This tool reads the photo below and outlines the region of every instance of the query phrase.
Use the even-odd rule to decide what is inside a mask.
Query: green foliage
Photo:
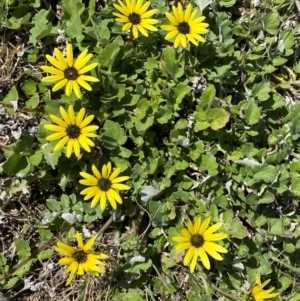
[[[56,12],[49,1],[0,1],[0,24],[5,30],[1,46],[17,43],[16,48],[23,44],[18,67],[25,72],[19,82],[13,78],[4,81],[0,72],[1,98],[0,103],[15,121],[21,115],[26,121],[21,137],[1,141],[0,219],[18,208],[26,221],[22,227],[31,229],[35,240],[27,239],[31,234],[23,233],[10,241],[16,252],[6,250],[0,257],[0,286],[4,291],[17,289],[21,280],[35,273],[36,265],[45,263],[51,257],[56,264],[58,258],[53,256],[52,242],[43,249],[38,249],[54,237],[62,236],[72,239],[75,232],[85,229],[96,231],[113,215],[113,226],[103,233],[98,243],[111,258],[109,269],[113,285],[101,284],[110,300],[156,300],[158,293],[163,299],[180,300],[244,299],[258,273],[280,292],[279,300],[300,300],[299,288],[299,236],[300,157],[299,144],[300,134],[299,75],[300,71],[299,50],[299,25],[295,16],[295,1],[261,1],[259,6],[252,1],[221,0],[191,1],[209,25],[210,31],[206,36],[206,43],[175,49],[162,30],[134,40],[115,19],[113,1],[83,1],[63,0]],[[224,222],[220,232],[228,232],[229,238],[219,243],[228,250],[221,261],[212,260],[212,270],[207,272],[199,259],[193,275],[183,264],[184,252],[175,252],[172,236],[176,236],[188,218],[193,219],[199,216],[211,216],[211,223]],[[73,45],[75,59],[86,47],[93,56],[89,62],[100,64],[88,73],[101,81],[91,83],[92,91],[81,88],[84,96],[79,101],[74,94],[66,96],[63,89],[52,92],[53,84],[39,81],[46,75],[39,67],[46,64],[45,54],[52,55],[54,47],[65,49],[66,42]],[[95,144],[89,153],[81,149],[81,157],[66,158],[66,147],[54,152],[57,142],[46,139],[52,132],[45,129],[43,125],[52,123],[50,115],[60,116],[59,106],[66,108],[73,104],[76,115],[83,106],[88,115],[94,115],[92,125],[98,125],[97,138],[90,138]],[[123,202],[114,212],[109,205],[102,213],[98,203],[93,209],[80,193],[85,187],[79,183],[80,171],[91,173],[93,163],[100,169],[110,160],[114,169],[121,168],[120,176],[129,176],[130,191],[119,192]],[[160,21],[159,26],[166,23],[164,12],[171,11],[168,1],[153,0],[150,7],[159,9],[154,18]],[[39,121],[33,134],[27,130],[31,117]],[[13,36],[25,38],[19,44],[18,39],[4,40]],[[2,200],[2,191],[6,192],[9,203]],[[15,201],[25,195],[25,200]]]

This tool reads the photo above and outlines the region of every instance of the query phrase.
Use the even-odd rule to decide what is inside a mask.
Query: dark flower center
[[[77,252],[73,255],[73,257],[78,263],[83,263],[87,261],[87,253],[86,253],[82,251],[79,251]]]
[[[81,132],[80,128],[76,125],[69,125],[66,130],[66,132],[69,137],[69,138],[73,138],[74,139],[79,137],[81,133]]]
[[[71,80],[76,80],[78,76],[78,71],[73,67],[67,67],[64,71],[64,75],[66,79]]]
[[[185,22],[180,22],[182,23],[179,23],[178,27],[178,31],[182,34],[189,34],[190,32],[190,28],[189,24]]]
[[[140,24],[141,20],[141,16],[139,14],[135,13],[130,13],[132,14],[129,14],[128,18],[131,23],[135,25],[138,24]]]
[[[108,179],[101,179],[100,181],[99,179],[98,185],[101,191],[106,191],[110,189],[111,187],[111,181]]]
[[[202,246],[203,246],[204,242],[203,236],[198,234],[194,234],[193,236],[192,234],[190,241],[193,247],[194,246],[196,248],[198,248]]]

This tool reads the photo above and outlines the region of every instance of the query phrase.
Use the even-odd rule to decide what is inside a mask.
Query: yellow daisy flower
[[[255,301],[264,301],[265,299],[269,299],[277,296],[280,293],[272,293],[272,292],[274,289],[274,287],[271,287],[271,288],[267,290],[263,290],[264,287],[269,283],[271,279],[267,280],[262,284],[261,283],[260,278],[257,274],[256,279],[256,285],[252,288],[251,288],[249,293],[250,297],[251,298]]]
[[[137,39],[139,32],[147,37],[148,35],[147,30],[154,31],[158,31],[158,29],[152,25],[158,23],[158,20],[152,19],[148,19],[157,12],[157,9],[154,9],[147,11],[151,3],[149,1],[143,4],[143,0],[126,0],[126,4],[119,0],[118,0],[119,4],[114,4],[114,7],[121,13],[113,13],[116,17],[117,15],[116,22],[127,23],[122,27],[122,31],[126,31],[132,29],[133,38]]]
[[[219,222],[207,229],[210,222],[211,217],[207,217],[201,224],[201,217],[197,217],[194,224],[193,224],[191,220],[188,220],[187,225],[189,227],[181,229],[180,232],[181,236],[172,237],[172,241],[173,240],[180,243],[174,247],[176,251],[180,251],[188,249],[183,262],[184,266],[190,265],[190,271],[193,272],[196,266],[198,256],[200,256],[202,262],[206,269],[210,269],[210,262],[207,253],[212,257],[217,260],[222,261],[223,259],[219,253],[225,253],[229,252],[223,247],[211,241],[216,241],[221,240],[228,237],[228,234],[224,233],[213,233],[221,227],[223,223]]]
[[[67,143],[67,152],[66,156],[69,158],[74,150],[76,157],[80,157],[80,146],[89,153],[91,151],[90,146],[96,145],[88,137],[97,137],[97,135],[91,132],[96,131],[99,127],[95,125],[87,126],[93,119],[95,115],[90,115],[84,118],[85,113],[85,109],[83,108],[80,110],[76,118],[73,107],[71,104],[68,109],[68,114],[63,107],[60,107],[60,113],[63,118],[63,120],[54,115],[50,115],[50,119],[58,125],[48,124],[44,125],[45,128],[51,131],[55,131],[56,133],[50,135],[45,138],[50,141],[53,140],[62,139],[55,145],[54,151],[58,151]]]
[[[86,195],[84,199],[85,201],[93,197],[91,208],[95,207],[100,200],[100,209],[104,212],[106,205],[106,200],[108,199],[113,209],[118,208],[116,203],[122,204],[122,200],[120,196],[114,189],[121,190],[128,190],[130,189],[129,185],[121,184],[119,183],[129,179],[129,176],[124,176],[118,177],[121,171],[121,168],[117,168],[114,172],[111,173],[111,163],[109,162],[108,164],[104,164],[102,168],[102,172],[101,174],[94,164],[92,168],[94,175],[91,175],[85,172],[80,172],[80,175],[85,179],[79,180],[80,183],[89,187],[81,191],[80,195]]]
[[[189,3],[184,13],[181,3],[178,3],[178,7],[172,6],[173,15],[166,11],[166,16],[173,25],[162,25],[161,28],[169,32],[164,39],[169,40],[175,37],[174,47],[177,48],[181,44],[185,49],[187,46],[187,40],[188,40],[198,47],[198,41],[205,42],[206,40],[199,34],[205,34],[209,31],[207,28],[209,24],[201,22],[206,18],[203,16],[195,18],[199,9],[194,9],[192,12],[192,5]]]
[[[105,263],[102,262],[101,259],[106,259],[109,257],[106,255],[101,253],[101,254],[92,253],[90,249],[91,249],[97,237],[97,234],[90,238],[84,246],[80,233],[76,232],[76,236],[78,244],[77,248],[74,248],[62,242],[57,242],[56,246],[53,246],[55,250],[66,256],[60,259],[59,262],[60,265],[68,265],[70,266],[66,269],[66,273],[70,273],[69,277],[67,280],[66,285],[69,285],[73,279],[76,273],[80,276],[84,275],[85,272],[93,274],[96,276],[98,276],[105,273]]]
[[[100,81],[96,77],[85,75],[83,74],[95,68],[99,63],[93,63],[85,66],[88,61],[92,58],[92,54],[87,54],[88,50],[87,48],[80,54],[76,60],[73,59],[73,52],[72,45],[68,43],[67,48],[66,60],[60,50],[56,47],[54,50],[56,58],[49,55],[46,55],[47,60],[55,67],[45,66],[41,66],[41,69],[52,74],[53,75],[42,78],[42,82],[53,82],[58,81],[51,90],[56,91],[60,89],[65,86],[65,92],[67,96],[71,95],[73,89],[78,98],[81,98],[82,96],[79,86],[80,86],[89,91],[92,90],[91,86],[85,81],[96,82]]]

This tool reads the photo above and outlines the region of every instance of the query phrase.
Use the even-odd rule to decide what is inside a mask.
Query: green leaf
[[[213,130],[217,130],[221,128],[225,127],[229,120],[230,116],[230,115],[226,110],[217,108],[211,108],[213,109],[208,109],[206,113],[207,120],[210,124],[210,125]]]
[[[151,185],[144,186],[140,192],[141,199],[144,204],[148,202],[150,200],[156,196],[160,193],[160,189],[158,184],[153,179],[152,185],[153,183],[153,186]]]
[[[44,145],[41,151],[43,152],[45,160],[46,160],[47,164],[51,166],[54,170],[58,162],[58,160],[61,154],[61,151],[56,151],[54,152],[52,147],[53,146],[48,143],[49,144]]]
[[[292,181],[291,190],[292,193],[297,196],[300,196],[300,179],[295,179],[297,180]]]
[[[33,109],[37,108],[39,104],[39,95],[40,94],[36,93],[26,102],[26,108]]]
[[[274,58],[272,61],[273,66],[280,66],[285,64],[288,60],[284,58],[280,57],[276,57],[278,58]]]
[[[120,51],[120,47],[119,45],[115,43],[110,43],[112,44],[108,44],[105,48],[100,51],[99,56],[99,64],[104,67],[106,67],[109,69],[112,67],[118,54]]]
[[[36,84],[34,80],[30,79],[25,81],[22,87],[23,92],[27,95],[31,95],[35,93],[36,91]]]
[[[13,86],[10,90],[9,92],[3,100],[3,103],[7,104],[12,105],[13,100],[14,101],[17,101],[19,99],[18,92],[15,86]],[[7,110],[9,114],[14,114],[14,109],[10,108],[7,109]]]
[[[176,87],[172,89],[172,91],[171,95],[176,99],[176,103],[181,103],[184,97],[190,93],[191,89],[188,85],[180,83],[176,86]]]
[[[209,153],[207,154],[205,154],[201,155],[201,160],[200,169],[203,170],[208,171],[209,174],[213,176],[217,174],[218,173],[217,171],[218,165],[216,161],[216,159],[213,154]]]
[[[236,0],[220,0],[219,5],[220,3],[220,6],[228,7],[232,7],[236,2]]]
[[[260,112],[258,107],[254,101],[252,100],[248,102],[248,105],[245,112],[245,120],[248,125],[252,125],[258,123],[258,122],[260,118]]]
[[[261,101],[263,101],[267,100],[270,96],[269,95],[270,90],[271,92],[270,83],[269,81],[262,81],[259,83],[254,85],[253,89],[252,90],[252,96],[257,98]]]
[[[28,11],[29,7],[27,5],[23,5],[18,7],[12,11],[11,16],[9,19],[6,19],[6,24],[8,28],[13,29],[18,29],[22,26],[21,25],[27,24],[31,17],[31,13],[29,12]]]
[[[162,71],[164,71],[166,72],[174,79],[179,77],[182,76],[183,72],[183,68],[180,67],[178,61],[178,60],[176,57],[176,52],[173,48],[169,47],[170,48],[166,48],[163,52],[163,60],[161,61],[161,65]]]
[[[234,237],[240,239],[244,239],[247,235],[248,237],[248,232],[246,228],[247,227],[244,227],[241,221],[237,218],[236,218],[232,220],[230,224],[230,228],[226,230],[228,231],[226,232],[230,235],[228,236]]]
[[[118,145],[122,145],[126,142],[127,138],[127,137],[124,132],[124,129],[117,123],[107,119],[102,129],[102,133],[101,138],[102,141],[108,149],[114,149],[118,147]]]
[[[25,169],[28,165],[28,161],[26,157],[22,156],[18,153],[14,153],[3,165],[3,170],[7,172],[9,174],[16,174],[20,172],[21,170]]]
[[[144,118],[143,120],[139,121],[136,122],[135,126],[136,130],[140,133],[138,134],[142,134],[142,132],[146,131],[149,127],[153,125],[154,120],[154,116],[149,116],[151,117]]]
[[[55,212],[60,212],[61,210],[61,203],[59,202],[55,199],[47,199],[46,202],[47,207],[52,211]]]
[[[203,10],[213,2],[212,0],[194,0],[195,4],[199,7],[200,11],[203,12]]]
[[[274,193],[273,195],[271,192],[266,192],[261,196],[259,198],[258,204],[267,204],[272,203],[275,199]]]
[[[292,280],[288,277],[283,275],[283,277],[282,275],[279,279],[279,282],[281,287],[281,291],[285,291],[288,287],[289,288],[292,283]]]
[[[40,151],[36,151],[34,154],[29,157],[29,159],[31,163],[32,164],[36,166],[38,166],[42,160],[42,156],[43,157],[41,152]]]
[[[47,17],[50,11],[51,11],[51,6],[47,12],[45,9],[41,9],[38,13],[37,12],[33,18],[32,24],[34,24],[34,27],[30,29],[29,42],[31,42],[35,47],[36,45],[38,40],[39,40],[49,35],[51,31],[52,27],[52,23],[49,23]]]
[[[68,196],[69,195],[63,194],[62,193],[61,200],[61,204],[62,208],[67,209],[71,208],[70,207],[70,200]]]
[[[264,165],[256,167],[255,171],[256,171],[253,177],[254,180],[257,181],[262,181],[266,183],[270,183],[274,181],[278,173],[276,169],[273,165]]]
[[[288,253],[294,253],[295,251],[295,246],[291,243],[284,243],[284,250]]]
[[[197,132],[198,132],[207,128],[210,127],[210,123],[205,121],[201,122],[201,121],[195,123],[194,131]]]
[[[278,14],[274,12],[273,12],[271,13],[270,13],[266,16],[263,19],[264,25],[266,30],[269,34],[274,35],[276,34],[278,29],[279,29],[280,22],[280,18]]]
[[[216,89],[214,85],[208,85],[204,91],[203,92],[200,98],[200,105],[204,110],[211,105],[212,102],[215,97],[216,93]]]
[[[29,245],[28,242],[22,239],[18,238],[13,238],[14,244],[15,244],[17,253],[19,257],[19,262],[21,262],[31,256],[31,250]]]
[[[280,219],[269,219],[269,222],[271,227],[268,234],[275,235],[283,236],[285,233],[286,232],[283,225],[283,221]]]
[[[54,250],[50,248],[50,249],[45,250],[39,253],[38,253],[37,257],[39,261],[42,261],[49,258],[53,255],[54,251]]]
[[[63,10],[64,14],[64,18],[68,19],[72,17],[73,16],[80,16],[84,11],[85,7],[83,3],[71,0],[62,0],[61,3]],[[81,21],[80,24],[81,26]]]

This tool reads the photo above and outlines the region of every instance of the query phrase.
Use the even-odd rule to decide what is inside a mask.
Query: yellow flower
[[[54,115],[50,115],[50,119],[58,125],[49,124],[43,125],[46,129],[57,132],[46,137],[46,139],[50,141],[53,140],[62,139],[55,145],[54,151],[60,150],[67,142],[67,157],[69,158],[74,148],[74,150],[76,157],[80,157],[80,146],[82,146],[87,152],[91,152],[90,146],[96,145],[88,137],[97,137],[97,135],[92,132],[97,130],[99,127],[95,125],[86,126],[93,120],[94,116],[95,115],[91,115],[84,118],[85,113],[85,109],[83,107],[78,114],[76,118],[73,107],[71,104],[68,109],[68,114],[63,107],[60,107],[60,112],[63,120]]]
[[[128,190],[130,189],[129,185],[121,184],[119,183],[129,179],[130,178],[127,176],[116,177],[121,173],[121,168],[117,168],[114,172],[111,173],[111,164],[109,161],[108,165],[104,164],[102,168],[102,172],[101,174],[94,164],[92,168],[94,175],[91,175],[85,172],[80,172],[80,175],[85,179],[79,180],[80,183],[89,187],[81,191],[80,195],[86,195],[84,199],[85,201],[93,197],[91,208],[95,207],[100,200],[100,209],[104,212],[106,205],[106,200],[108,199],[113,209],[118,208],[116,203],[122,204],[122,200],[118,193],[113,189],[122,190]]]
[[[73,89],[78,98],[81,98],[82,96],[79,85],[90,92],[92,90],[91,86],[85,81],[97,82],[100,80],[95,77],[85,75],[83,74],[95,68],[99,63],[93,63],[85,66],[88,61],[92,58],[92,54],[87,54],[88,50],[87,48],[80,54],[76,60],[73,59],[73,52],[72,45],[68,43],[67,48],[66,60],[60,50],[56,47],[54,50],[56,58],[49,55],[46,55],[47,60],[55,67],[45,66],[41,66],[41,69],[52,74],[51,76],[48,76],[42,79],[42,82],[54,82],[58,81],[51,90],[56,91],[60,89],[65,86],[65,92],[67,96],[71,95]]]
[[[199,34],[205,34],[209,31],[207,28],[209,24],[201,22],[206,18],[203,16],[195,18],[197,14],[198,10],[196,9],[192,10],[192,5],[189,3],[184,13],[181,3],[178,3],[178,7],[172,6],[173,15],[166,11],[166,16],[173,25],[162,25],[161,28],[170,32],[166,35],[165,39],[169,40],[175,37],[174,47],[177,48],[181,44],[185,49],[187,46],[187,39],[195,45],[198,46],[198,41],[205,42],[206,40]]]
[[[213,233],[221,227],[223,223],[219,222],[207,229],[210,222],[210,217],[207,217],[201,224],[201,217],[197,217],[194,224],[193,224],[191,220],[188,220],[187,225],[187,229],[183,228],[180,232],[181,236],[172,237],[172,241],[173,240],[180,243],[174,247],[176,251],[180,251],[188,249],[183,262],[184,266],[190,265],[190,271],[193,272],[196,266],[198,256],[200,256],[202,262],[206,269],[210,269],[210,262],[207,253],[212,257],[217,260],[222,261],[223,259],[219,253],[226,253],[228,252],[225,248],[214,243],[211,241],[216,241],[221,240],[228,237],[228,234],[224,233]]]
[[[105,273],[105,263],[102,262],[101,259],[106,259],[109,257],[104,254],[100,254],[92,253],[90,250],[95,241],[97,237],[97,234],[90,238],[84,246],[80,234],[76,231],[76,236],[78,244],[77,248],[74,248],[62,242],[57,242],[56,246],[54,246],[54,249],[62,254],[67,256],[60,259],[59,262],[60,265],[68,265],[70,266],[66,269],[66,273],[70,273],[69,277],[67,280],[66,285],[69,285],[73,279],[76,273],[81,276],[85,273],[90,273],[96,276]]]
[[[252,298],[253,300],[258,301],[263,301],[266,299],[273,298],[280,294],[278,293],[272,293],[272,292],[274,289],[274,287],[271,287],[271,288],[267,290],[263,290],[264,287],[269,283],[271,279],[267,280],[262,284],[261,283],[260,278],[257,274],[256,279],[256,285],[252,288],[250,290],[249,294]]]
[[[116,21],[126,24],[122,27],[122,31],[128,31],[131,27],[133,36],[136,40],[138,37],[138,31],[145,36],[149,36],[147,30],[154,31],[158,31],[158,29],[152,25],[158,23],[158,20],[152,19],[148,19],[157,12],[157,9],[154,9],[147,11],[151,3],[149,1],[143,4],[143,0],[126,0],[126,4],[119,0],[118,0],[119,4],[114,4],[115,8],[122,13],[112,13],[117,16]]]

